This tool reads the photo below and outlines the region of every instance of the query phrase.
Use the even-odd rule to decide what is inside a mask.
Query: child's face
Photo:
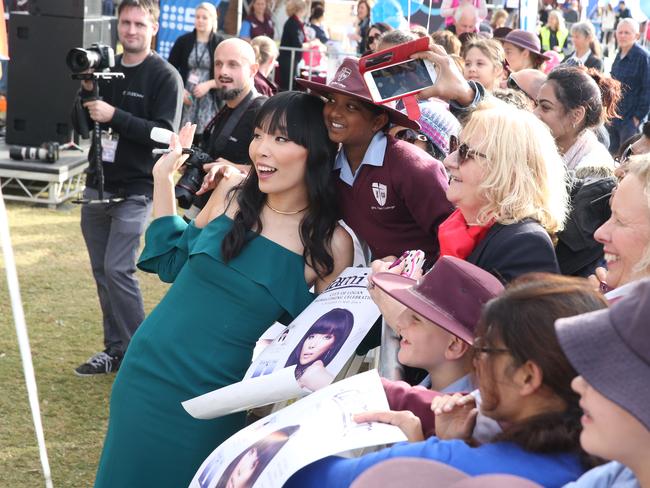
[[[323,110],[324,121],[330,138],[333,142],[351,146],[358,145],[367,145],[377,131],[381,129],[387,121],[386,114],[375,115],[367,108],[366,103],[354,97],[338,94],[329,94]]]

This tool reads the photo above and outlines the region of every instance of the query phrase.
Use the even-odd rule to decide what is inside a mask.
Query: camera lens
[[[70,50],[66,58],[66,62],[70,70],[76,73],[78,73],[98,66],[101,59],[99,54],[95,51],[78,48],[75,48]]]

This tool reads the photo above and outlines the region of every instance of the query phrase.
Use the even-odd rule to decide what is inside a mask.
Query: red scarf
[[[472,252],[478,244],[485,236],[493,224],[493,221],[484,226],[475,225],[469,226],[460,210],[456,209],[439,227],[438,232],[438,237],[440,249],[440,256],[453,256],[465,260]]]

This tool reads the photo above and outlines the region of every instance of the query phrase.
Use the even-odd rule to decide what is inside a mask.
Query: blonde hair
[[[480,103],[461,132],[460,139],[466,141],[476,135],[483,143],[472,148],[487,155],[485,173],[481,189],[488,202],[478,213],[478,223],[485,224],[493,219],[500,224],[508,225],[529,218],[538,221],[551,236],[562,230],[569,210],[569,199],[566,186],[567,178],[564,163],[556,148],[555,142],[547,126],[530,112],[518,109],[492,97]]]
[[[491,18],[491,26],[494,28],[497,24],[497,22],[503,19],[507,21],[509,15],[508,13],[505,9],[501,8],[496,10],[495,10]]]
[[[275,42],[269,37],[261,35],[254,38],[250,41],[256,55],[257,64],[263,65],[270,59],[274,59],[278,57],[279,51]]]
[[[462,57],[465,58],[469,50],[473,48],[479,49],[490,61],[494,67],[503,69],[505,60],[505,53],[501,43],[492,39],[473,38],[462,47]]]
[[[202,2],[195,7],[195,11],[201,9],[205,10],[208,14],[212,21],[212,31],[216,33],[217,27],[217,11],[213,3],[207,2]]]
[[[558,23],[557,26],[557,30],[558,32],[566,30],[566,27],[563,15],[562,14],[559,10],[551,10],[548,14],[547,24],[546,25],[550,27],[550,22],[551,18],[556,18]]]
[[[307,3],[303,0],[287,0],[285,7],[287,15],[290,17],[297,14],[302,11],[306,11],[307,7]]]
[[[645,155],[633,156],[631,157],[628,164],[626,176],[631,174],[638,178],[643,187],[646,205],[650,210],[650,154],[643,154]],[[633,271],[637,274],[647,275],[650,270],[650,243],[647,243],[640,261],[635,265]]]

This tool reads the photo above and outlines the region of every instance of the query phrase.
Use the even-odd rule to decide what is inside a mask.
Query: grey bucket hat
[[[568,318],[558,319],[555,324],[556,333],[561,346],[572,365],[593,388],[638,419],[650,431],[650,339],[650,327],[648,322],[650,315],[650,279],[643,279],[634,286],[627,295],[616,302],[608,309],[600,310]]]

